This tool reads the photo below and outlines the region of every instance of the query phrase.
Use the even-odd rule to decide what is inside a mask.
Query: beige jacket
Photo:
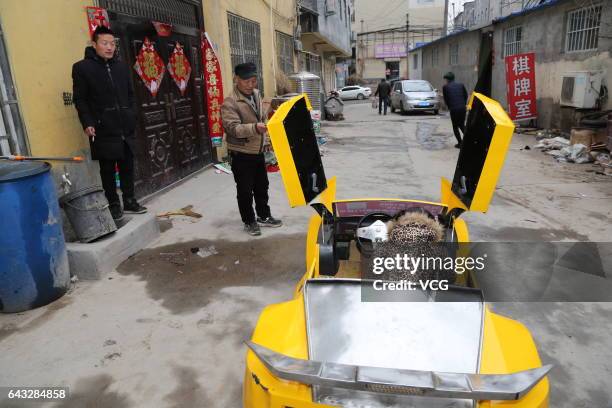
[[[259,106],[260,115],[257,114],[245,96],[234,87],[232,93],[225,99],[221,108],[221,115],[227,143],[228,150],[238,152],[250,154],[257,154],[262,153],[267,142],[267,137],[257,132],[256,127],[256,123],[260,122],[264,124],[267,112],[264,109],[260,95],[258,90],[254,90],[254,98],[256,106]]]

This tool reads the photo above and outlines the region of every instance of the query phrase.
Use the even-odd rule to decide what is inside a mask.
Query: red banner
[[[537,117],[536,100],[535,58],[535,53],[527,53],[523,54],[512,55],[505,58],[507,89],[507,98],[509,114],[513,121],[522,120],[533,119]]]
[[[208,128],[213,146],[221,146],[223,134],[223,130],[220,109],[223,102],[223,88],[220,63],[211,41],[206,32],[202,33],[201,40],[202,65],[204,70],[204,76],[206,88],[206,102],[208,113]]]
[[[102,8],[98,7],[86,7],[86,11],[88,20],[88,24],[90,39],[92,39],[94,31],[98,26],[102,25],[110,28],[109,22],[109,18],[106,10]]]

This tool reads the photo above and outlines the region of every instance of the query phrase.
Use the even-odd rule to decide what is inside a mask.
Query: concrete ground
[[[241,341],[248,339],[263,306],[289,299],[293,287],[304,270],[304,239],[310,208],[289,209],[279,173],[270,174],[270,201],[274,216],[284,219],[284,228],[263,231],[261,238],[250,238],[243,233],[236,206],[233,177],[208,169],[148,203],[150,210],[159,213],[191,205],[203,218],[175,217],[164,223],[161,238],[128,260],[101,282],[77,282],[67,295],[48,306],[24,313],[0,316],[0,386],[69,386],[72,399],[48,406],[61,407],[189,407],[224,408],[241,406],[241,389],[245,348]],[[448,116],[376,114],[367,103],[346,103],[345,121],[323,124],[330,141],[323,148],[326,174],[338,177],[338,198],[365,197],[399,197],[438,200],[440,176],[452,177],[457,156]],[[611,215],[612,179],[589,172],[590,165],[559,164],[538,151],[522,149],[535,143],[532,137],[515,135],[489,214],[466,214],[473,241],[606,241],[612,236]],[[543,361],[557,365],[551,375],[551,407],[612,407],[612,346],[611,304],[604,303],[494,303],[493,308],[526,324],[535,338]],[[1,407],[25,406],[2,400]]]

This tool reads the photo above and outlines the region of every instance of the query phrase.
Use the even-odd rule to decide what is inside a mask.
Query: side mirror
[[[438,93],[438,89],[434,89],[434,92],[437,93]]]

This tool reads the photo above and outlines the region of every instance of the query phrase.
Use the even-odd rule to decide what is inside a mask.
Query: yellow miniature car
[[[429,290],[404,291],[400,296],[402,301],[369,301],[364,298],[364,284],[369,284],[363,269],[372,246],[386,239],[386,222],[402,211],[418,209],[443,224],[447,242],[469,242],[467,224],[459,217],[465,210],[487,212],[515,127],[496,101],[476,93],[471,97],[467,128],[453,181],[442,180],[442,198],[440,203],[396,198],[386,199],[378,198],[335,200],[336,179],[326,179],[309,111],[310,105],[306,95],[297,96],[282,104],[267,124],[291,207],[309,204],[316,210],[308,227],[306,255],[306,272],[296,287],[293,300],[265,307],[248,344],[243,393],[244,408],[390,407],[487,407],[540,408],[548,406],[549,385],[546,376],[552,366],[542,366],[531,334],[522,324],[491,312],[484,303],[482,294],[468,274],[459,285],[452,285],[436,294]]]

